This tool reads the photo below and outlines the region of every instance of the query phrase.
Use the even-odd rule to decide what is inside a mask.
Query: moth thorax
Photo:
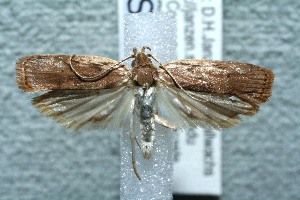
[[[153,84],[154,80],[152,73],[153,70],[150,68],[144,68],[139,71],[137,80],[138,82],[141,86],[151,86]]]

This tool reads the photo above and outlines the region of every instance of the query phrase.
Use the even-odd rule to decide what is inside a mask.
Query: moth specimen
[[[19,59],[16,64],[17,82],[20,88],[27,92],[34,92],[44,90],[50,91],[32,100],[33,105],[42,113],[52,118],[62,125],[76,130],[81,129],[106,129],[121,128],[129,124],[132,149],[132,161],[134,171],[137,177],[141,179],[136,167],[135,154],[135,142],[139,145],[145,159],[150,159],[152,152],[156,123],[169,129],[200,127],[223,128],[230,127],[242,121],[238,114],[253,115],[258,111],[260,104],[266,101],[270,97],[274,76],[271,70],[254,65],[240,62],[210,60],[200,59],[190,59],[178,60],[162,64],[151,54],[145,52],[150,47],[143,47],[140,52],[135,47],[132,54],[119,62],[105,57],[81,55],[54,55],[46,54],[26,56]],[[135,133],[135,118],[139,119],[140,129],[140,142]],[[133,58],[131,68],[126,67],[122,62]],[[158,62],[158,66],[153,65],[152,61]]]

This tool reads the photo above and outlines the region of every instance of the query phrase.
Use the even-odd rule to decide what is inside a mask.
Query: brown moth
[[[26,56],[19,59],[16,64],[17,82],[20,88],[26,92],[32,92],[46,90],[50,91],[33,99],[31,103],[42,113],[51,117],[63,126],[74,129],[109,129],[125,127],[129,122],[132,148],[132,161],[134,171],[137,177],[141,179],[136,167],[135,154],[135,142],[139,145],[145,159],[149,159],[151,157],[155,132],[155,123],[174,130],[197,127],[224,128],[230,127],[241,122],[240,114],[247,115],[254,115],[259,109],[259,105],[264,102],[270,97],[274,76],[271,70],[254,65],[240,62],[197,59],[178,60],[162,64],[151,54],[146,54],[145,50],[151,48],[143,47],[139,53],[134,47],[133,54],[119,62],[105,57],[81,55],[54,55],[46,54]],[[139,142],[135,133],[135,117],[139,118],[141,137]],[[126,67],[123,63],[126,59],[133,59],[131,68]],[[157,61],[158,67],[153,64],[151,60]]]

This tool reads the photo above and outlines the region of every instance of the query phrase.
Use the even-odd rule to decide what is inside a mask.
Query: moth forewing
[[[164,64],[164,66],[173,76],[181,87],[188,91],[201,92],[206,92],[212,94],[234,96],[254,106],[252,107],[257,107],[271,96],[271,90],[274,78],[274,75],[272,71],[268,69],[260,67],[256,65],[240,62],[214,60],[196,59],[187,59],[183,60],[174,61]],[[160,76],[163,77],[166,83],[170,84],[170,79],[166,73]]]
[[[19,87],[26,92],[31,92],[45,90],[53,90],[82,89],[86,90],[108,88],[112,88],[122,84],[128,80],[127,78],[128,68],[116,61],[111,59],[99,56],[76,55],[52,54],[40,54],[36,55],[26,56],[19,59],[16,64],[16,76]],[[107,71],[114,66],[120,64],[119,68],[112,71],[96,81],[83,81],[71,69],[71,64],[77,72],[83,76],[94,76]],[[70,60],[71,56],[73,60]]]

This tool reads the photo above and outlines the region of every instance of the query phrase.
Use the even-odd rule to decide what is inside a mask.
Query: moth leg
[[[134,130],[134,124],[133,115],[130,121],[130,137],[132,149],[132,164],[134,172],[136,176],[140,181],[141,179],[141,178],[138,172],[136,164],[135,153],[135,142],[137,142],[136,136]]]
[[[140,149],[141,151],[141,147],[138,141],[136,135],[135,137],[135,141],[138,146]]]
[[[69,65],[71,69],[72,72],[82,80],[85,81],[91,81],[91,82],[99,80],[104,77],[112,71],[117,69],[121,67],[127,68],[126,67],[126,66],[120,64],[128,59],[133,58],[134,58],[134,55],[131,55],[120,61],[108,69],[104,71],[97,75],[93,76],[84,76],[77,72],[77,70],[73,67],[72,62],[72,60],[75,55],[74,53],[72,56],[71,54],[69,61]]]
[[[177,130],[177,129],[176,125],[175,125],[167,120],[158,116],[157,114],[154,114],[154,121],[162,126],[167,127],[165,128],[169,128],[175,131]]]

